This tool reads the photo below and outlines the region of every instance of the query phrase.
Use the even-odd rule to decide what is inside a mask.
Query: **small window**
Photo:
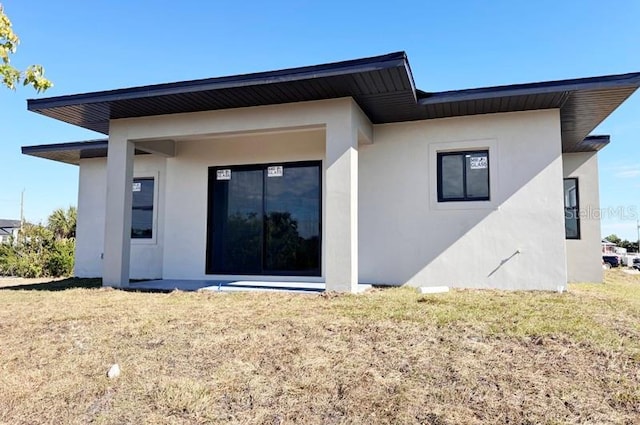
[[[566,239],[580,239],[579,201],[578,184],[578,178],[564,178],[564,206],[565,228]]]
[[[154,178],[133,178],[132,220],[131,239],[151,239],[153,236],[154,198]]]
[[[463,201],[485,201],[490,200],[489,179],[489,150],[480,150],[482,151],[447,152],[437,153],[438,202]]]

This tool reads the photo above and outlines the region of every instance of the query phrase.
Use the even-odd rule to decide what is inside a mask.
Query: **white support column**
[[[327,291],[357,292],[358,277],[358,129],[352,117],[352,112],[350,108],[344,115],[327,123],[326,132],[326,145],[325,180],[326,184],[325,227],[325,273],[326,287]]]
[[[103,286],[124,287],[129,286],[130,248],[132,201],[133,162],[134,152],[134,143],[114,131],[109,137],[107,163],[107,183],[105,229],[103,267]]]

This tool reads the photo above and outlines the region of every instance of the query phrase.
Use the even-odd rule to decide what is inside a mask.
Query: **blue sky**
[[[103,136],[26,111],[26,99],[301,66],[381,54],[401,50],[407,51],[417,85],[421,90],[434,91],[593,76],[640,71],[640,2],[632,0],[611,2],[593,1],[345,1],[214,1],[58,0],[1,0],[22,42],[12,64],[22,68],[32,63],[42,63],[55,87],[42,96],[24,87],[16,91],[0,90],[0,179],[0,218],[19,218],[21,191],[25,189],[25,217],[32,221],[43,221],[53,209],[77,204],[77,167],[21,155],[19,146],[89,139]],[[603,235],[615,233],[624,238],[636,240],[636,217],[640,202],[640,93],[635,94],[593,133],[612,135],[612,143],[599,154]]]

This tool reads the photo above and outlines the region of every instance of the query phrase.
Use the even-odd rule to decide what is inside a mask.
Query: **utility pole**
[[[24,224],[24,197],[25,189],[23,189],[21,193],[20,212],[20,217],[21,227],[21,231]]]
[[[640,253],[640,219],[637,219],[637,238],[638,248],[637,252]]]

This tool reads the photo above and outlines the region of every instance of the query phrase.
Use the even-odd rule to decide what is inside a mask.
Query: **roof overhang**
[[[583,142],[589,133],[595,128],[634,92],[640,85],[640,73],[625,74],[577,79],[463,90],[435,93],[421,93],[418,103],[426,107],[427,118],[440,118],[466,115],[546,109],[560,109],[563,152],[579,152],[593,150],[590,144]]]
[[[108,135],[110,119],[117,119],[287,103],[345,97],[352,97],[374,124],[443,118],[482,114],[549,109],[560,109],[563,152],[577,152],[594,150],[594,144],[584,143],[585,137],[640,86],[640,73],[613,75],[598,77],[429,93],[416,89],[407,57],[403,51],[380,56],[320,65],[266,72],[155,85],[47,98],[28,100],[28,110],[53,118]]]
[[[20,228],[22,224],[20,220],[2,219],[0,219],[0,230],[10,230],[18,228]]]
[[[595,151],[599,151],[610,143],[610,135],[590,135],[577,144],[576,152]]]
[[[398,52],[374,57],[320,65],[241,75],[154,85],[39,99],[28,99],[28,110],[108,135],[109,120],[115,119],[257,106],[346,97],[353,97],[373,122],[391,122],[404,120],[408,109],[416,109],[416,90],[405,52]]]
[[[29,146],[23,146],[21,150],[23,154],[75,165],[79,165],[81,159],[96,158],[102,158],[107,156],[108,148],[108,139],[97,139],[93,140],[83,141],[53,144],[48,144]],[[147,153],[136,148],[135,155],[147,154]]]

